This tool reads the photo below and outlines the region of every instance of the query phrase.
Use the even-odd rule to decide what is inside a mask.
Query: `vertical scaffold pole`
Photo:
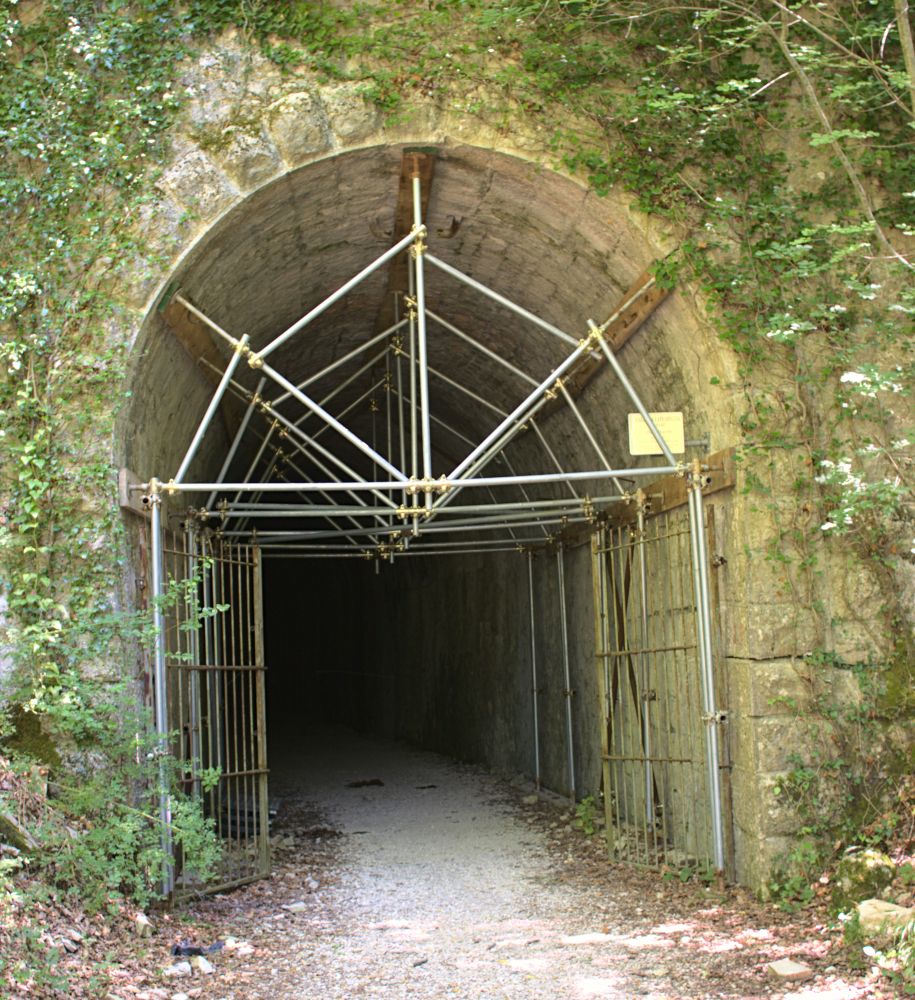
[[[423,478],[428,481],[432,479],[432,463],[426,318],[425,307],[424,264],[425,244],[423,240],[424,232],[421,201],[421,180],[416,168],[412,179],[413,191],[414,234],[415,238],[411,251],[414,264],[417,320],[416,324],[419,372],[421,438],[423,467]],[[433,499],[431,492],[425,492],[425,506],[431,510]]]
[[[189,691],[189,737],[190,767],[193,795],[199,798],[201,790],[200,774],[202,755],[200,697],[200,672],[196,667],[201,663],[200,654],[200,628],[191,628],[190,637],[192,664],[188,671]],[[195,590],[195,598],[197,597],[198,575],[197,529],[192,520],[189,520],[186,532],[186,539],[188,559],[188,579]],[[198,609],[195,601],[192,607],[195,613]]]
[[[570,799],[574,805],[576,799],[575,766],[573,735],[572,698],[573,694],[571,685],[566,593],[564,566],[564,548],[560,545],[557,550],[557,568],[560,596],[560,618],[565,687],[564,691],[568,750],[569,790]]]
[[[652,830],[654,821],[653,798],[653,779],[651,758],[652,746],[650,725],[649,672],[649,655],[647,651],[649,643],[648,599],[646,556],[645,513],[646,500],[644,492],[639,488],[636,495],[638,504],[637,519],[637,539],[640,586],[641,636],[639,660],[640,666],[639,693],[641,701],[642,729],[642,746],[644,757],[645,809],[647,829]]]
[[[166,760],[168,749],[168,727],[165,622],[162,604],[164,595],[161,508],[162,497],[158,490],[158,484],[153,479],[149,496],[151,515],[151,565],[154,635],[154,694],[155,722],[159,760],[159,820],[163,865],[161,885],[163,896],[169,896],[174,888],[174,861],[171,819],[169,776]]]
[[[534,765],[534,773],[536,786],[539,791],[541,781],[539,742],[539,727],[537,657],[535,619],[535,610],[533,576],[533,553],[528,550],[528,569],[530,620],[531,673]]]
[[[711,817],[713,857],[716,870],[724,871],[724,845],[719,765],[718,720],[714,686],[714,669],[711,639],[712,634],[706,540],[702,490],[703,478],[697,460],[690,474],[688,496],[693,570],[697,609],[696,621],[703,714],[702,718],[705,728],[705,743]]]

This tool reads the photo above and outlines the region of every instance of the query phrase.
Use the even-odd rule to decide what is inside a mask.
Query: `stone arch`
[[[642,271],[676,246],[672,238],[635,211],[619,191],[601,198],[553,165],[548,137],[528,121],[509,134],[429,102],[417,102],[406,122],[391,126],[351,83],[321,86],[311,78],[284,79],[266,63],[230,42],[189,69],[192,101],[158,181],[158,198],[145,217],[154,264],[146,266],[129,295],[140,320],[133,335],[129,402],[122,415],[115,445],[118,460],[142,478],[170,476],[212,393],[213,379],[193,350],[203,330],[181,343],[160,308],[177,287],[234,334],[248,333],[254,342],[274,334],[388,246],[401,158],[407,148],[434,148],[437,164],[429,211],[430,231],[467,272],[576,335],[585,333],[587,319],[603,320]],[[739,404],[727,385],[735,383],[736,363],[688,289],[677,289],[625,347],[620,358],[650,409],[684,409],[688,436],[708,435],[710,451],[736,443]],[[775,659],[767,684],[794,677],[789,661],[796,637],[767,633],[755,624],[762,601],[740,567],[746,540],[762,533],[744,506],[734,502],[721,526],[721,555],[738,584],[727,596],[726,645],[734,667],[735,698],[756,690],[754,660]],[[522,680],[505,689],[494,676],[482,680],[476,708],[490,718],[489,731],[470,734],[453,751],[523,770],[517,714],[504,701],[524,697]],[[777,816],[760,823],[761,800],[754,785],[761,767],[751,753],[736,762],[735,779],[739,876],[753,883],[764,866],[758,850],[770,835],[782,833]],[[371,329],[384,289],[378,282],[368,285],[330,317],[330,332],[300,342],[292,368],[331,357]],[[549,357],[549,337],[524,332],[490,306],[479,307],[458,292],[452,303],[462,323],[490,332],[499,351],[536,365]],[[627,400],[605,372],[588,387],[583,398],[596,435],[614,463],[627,458],[624,434]],[[442,726],[445,702],[466,697],[445,679],[429,679],[430,689],[412,704],[429,717],[401,734],[430,743],[430,730]],[[590,611],[571,616],[577,680],[583,698],[593,696],[593,644]],[[240,416],[226,406],[198,460],[200,479],[214,474]],[[471,566],[459,598],[470,606],[493,587],[509,589],[514,570],[507,563],[491,574],[482,566]],[[582,792],[597,787],[593,716],[582,720],[577,739]],[[573,460],[588,449],[570,415],[557,414],[550,435],[555,449]],[[500,398],[507,387],[497,372],[478,366],[468,372],[480,394]],[[582,609],[590,587],[585,553],[571,567]],[[482,430],[481,413],[450,400],[449,418]],[[524,656],[509,629],[495,636],[496,657]],[[449,616],[446,589],[432,590],[428,605],[436,615]],[[502,609],[509,616],[523,613],[516,594]],[[557,772],[563,767],[561,752],[544,766]],[[752,746],[754,729],[740,736],[740,746]]]

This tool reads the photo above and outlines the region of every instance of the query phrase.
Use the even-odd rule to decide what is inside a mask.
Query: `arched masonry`
[[[688,288],[642,300],[649,267],[676,247],[676,234],[661,232],[616,192],[601,198],[555,168],[546,132],[523,118],[499,129],[433,101],[418,100],[393,125],[349,83],[320,84],[305,74],[285,75],[229,36],[186,70],[190,100],[143,220],[150,252],[126,295],[139,320],[131,335],[130,398],[119,421],[116,460],[141,482],[173,476],[232,354],[195,311],[259,349],[391,245],[402,230],[400,183],[412,150],[432,165],[423,180],[428,241],[440,258],[577,338],[588,336],[588,321],[616,320],[618,359],[650,411],[682,411],[693,458],[713,455],[726,488],[709,497],[716,510],[712,556],[717,671],[727,718],[717,719],[731,799],[725,808],[737,880],[761,886],[771,860],[791,842],[796,820],[771,793],[791,754],[806,752],[792,713],[811,696],[802,656],[815,645],[815,613],[779,591],[763,553],[774,528],[744,492],[728,450],[738,443],[741,408],[736,363]],[[267,664],[278,675],[302,669],[302,661],[374,663],[370,689],[352,671],[332,681],[338,718],[501,768],[540,774],[546,786],[569,792],[569,771],[578,796],[600,791],[601,745],[595,658],[595,601],[588,544],[563,549],[563,577],[542,552],[461,556],[461,560],[415,560],[395,584],[391,566],[382,584],[368,566],[312,562],[267,569]],[[625,427],[631,402],[605,365],[574,387],[589,433],[570,407],[557,407],[543,419],[549,446],[565,468],[596,468],[600,451],[614,469],[654,461],[629,456]],[[275,355],[288,378],[298,382],[378,332],[403,306],[388,270],[381,268]],[[557,359],[555,342],[471,289],[430,273],[428,297],[447,306],[448,319],[520,369],[549,373]],[[480,397],[478,403],[445,383],[438,388],[442,423],[476,441],[493,425],[485,403],[506,407],[513,393],[510,372],[472,351],[446,372]],[[217,475],[245,414],[245,395],[227,393],[192,464],[192,481],[211,482]],[[136,583],[145,574],[147,520],[127,513]],[[516,465],[545,468],[543,443],[528,430],[513,445]],[[361,434],[384,436],[383,391],[381,407],[366,405],[352,417]],[[436,435],[435,463],[447,463],[457,446],[446,430]],[[539,668],[539,715],[531,713],[531,641]],[[687,499],[668,483],[655,505],[673,510]],[[274,703],[305,697],[304,690],[279,680]],[[429,350],[444,367],[459,351],[440,340]],[[237,380],[251,392],[258,372],[242,364]],[[852,660],[862,642],[849,626],[845,641]],[[252,457],[254,441],[241,445],[235,467]],[[172,515],[182,514],[181,497],[167,498]],[[124,494],[125,506],[136,508],[137,493]],[[563,615],[553,618],[563,586]]]

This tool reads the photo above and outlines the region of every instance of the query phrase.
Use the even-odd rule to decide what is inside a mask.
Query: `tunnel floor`
[[[401,744],[355,734],[343,728],[309,725],[295,744],[274,749],[271,796],[277,801],[272,878],[195,905],[194,914],[215,936],[244,938],[254,946],[253,954],[224,952],[203,995],[234,1000],[296,998],[392,1000],[396,998],[630,998],[799,996],[768,980],[764,963],[787,956],[823,966],[822,942],[814,926],[790,924],[743,893],[728,893],[608,863],[600,836],[589,839],[570,825],[571,813],[560,801],[534,799],[530,785],[502,780],[481,769]],[[857,997],[856,988],[828,975],[806,986],[805,997]]]

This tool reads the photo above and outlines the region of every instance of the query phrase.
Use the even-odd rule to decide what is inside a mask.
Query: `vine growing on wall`
[[[282,67],[306,67],[321,77],[358,80],[365,94],[394,117],[409,115],[412,96],[423,95],[507,129],[512,121],[532,119],[551,129],[558,163],[583,175],[599,194],[617,184],[631,193],[637,208],[667,221],[681,245],[657,276],[701,289],[718,330],[739,355],[742,422],[745,477],[750,488],[771,499],[781,538],[766,556],[783,568],[785,590],[809,593],[824,551],[852,543],[883,587],[885,617],[901,664],[912,659],[912,623],[900,598],[915,555],[911,492],[915,222],[914,56],[902,0],[669,2],[665,0],[432,0],[425,4],[377,0],[356,5],[268,0],[53,0],[37,5],[0,0],[0,203],[5,223],[0,239],[0,553],[3,563],[3,652],[15,668],[3,697],[50,728],[63,749],[107,742],[113,768],[123,766],[125,726],[115,711],[109,669],[123,643],[144,632],[144,623],[114,606],[119,552],[109,444],[125,361],[116,330],[127,319],[117,297],[143,253],[142,211],[183,97],[175,68],[201,41],[230,26],[245,33]],[[907,689],[905,679],[879,711],[898,709]],[[834,643],[825,606],[821,642],[828,654]],[[874,636],[875,657],[885,655],[886,636]],[[790,512],[776,498],[794,490]]]
[[[175,64],[184,51],[188,27],[169,2],[99,3],[82,0],[27,5],[4,0],[0,7],[0,202],[4,223],[0,237],[0,538],[4,722],[0,734],[4,750],[23,762],[50,765],[56,819],[41,826],[42,850],[28,852],[60,888],[79,891],[91,906],[105,906],[121,894],[142,903],[155,894],[162,862],[158,833],[138,790],[159,765],[144,749],[146,723],[121,662],[133,643],[146,641],[148,621],[117,606],[121,554],[110,445],[125,361],[117,327],[130,320],[112,290],[131,281],[131,268],[141,259],[143,234],[138,224],[176,107]],[[178,837],[210,863],[215,842],[199,810],[179,804]],[[14,962],[0,973],[15,977],[19,966]]]

